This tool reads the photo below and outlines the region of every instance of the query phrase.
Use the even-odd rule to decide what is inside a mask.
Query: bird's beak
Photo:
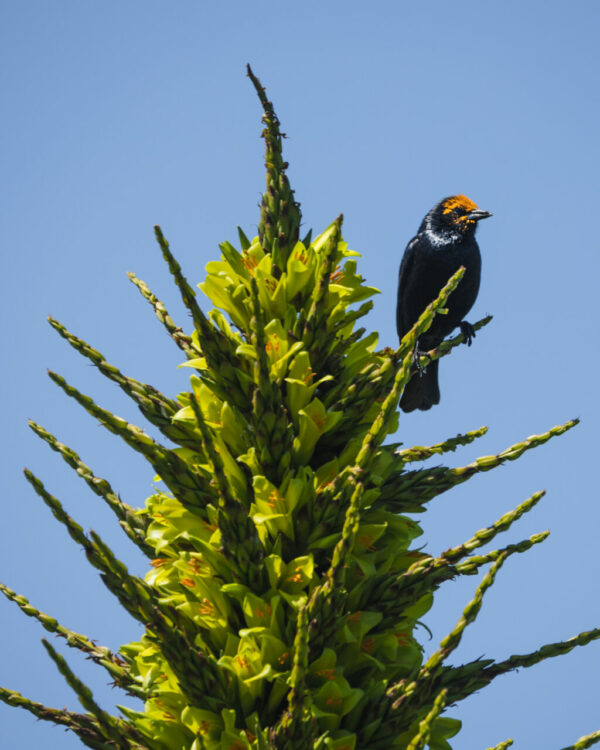
[[[468,218],[475,221],[478,221],[492,216],[494,214],[484,210],[476,209],[468,212]]]

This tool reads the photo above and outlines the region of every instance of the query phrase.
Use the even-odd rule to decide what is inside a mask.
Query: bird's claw
[[[420,358],[423,357],[427,358],[428,362],[432,362],[432,358],[429,352],[420,350],[416,345],[413,354],[413,362],[416,369],[420,377],[422,377],[424,373],[426,368],[421,365]]]
[[[462,335],[463,335],[468,346],[471,346],[473,340],[476,336],[475,329],[473,325],[466,321],[462,321],[460,324],[460,328]]]

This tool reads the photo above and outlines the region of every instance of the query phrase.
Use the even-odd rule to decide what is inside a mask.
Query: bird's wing
[[[407,293],[407,288],[410,282],[411,272],[414,263],[415,249],[419,240],[418,235],[411,240],[407,246],[402,259],[399,271],[397,301],[396,319],[398,335],[400,339],[411,329],[412,325],[407,319],[406,301]]]

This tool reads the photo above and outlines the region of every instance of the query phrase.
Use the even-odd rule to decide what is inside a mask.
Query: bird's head
[[[464,195],[455,195],[442,200],[428,213],[423,222],[423,229],[442,235],[460,235],[464,236],[474,233],[478,222],[493,215],[489,212],[479,209],[475,203]]]

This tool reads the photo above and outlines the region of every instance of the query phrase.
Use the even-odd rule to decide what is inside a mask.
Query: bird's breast
[[[434,322],[422,341],[426,348],[437,346],[464,318],[471,308],[477,296],[480,281],[481,259],[477,243],[473,241],[434,246],[429,243],[425,244],[415,258],[414,266],[411,270],[412,282],[407,289],[408,297],[405,301],[408,316],[414,324],[427,305],[434,300],[453,274],[463,265],[466,269],[465,274],[457,287],[448,299],[446,307],[448,311],[447,315],[435,317]]]

